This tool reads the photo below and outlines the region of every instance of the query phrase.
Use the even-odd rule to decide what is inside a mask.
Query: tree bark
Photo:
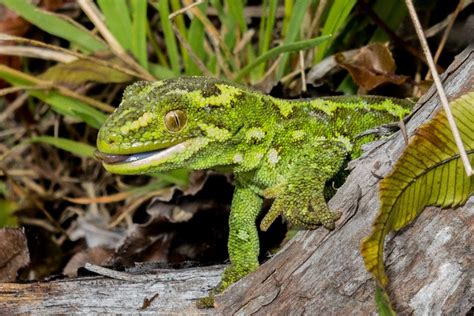
[[[208,290],[217,284],[223,270],[222,266],[176,270],[146,268],[106,277],[89,277],[23,284],[5,283],[0,285],[0,314],[27,313],[68,313],[72,312],[121,313],[158,312],[163,313],[180,312],[192,314],[259,314],[263,315],[284,314],[375,314],[374,295],[374,282],[364,267],[359,249],[362,238],[367,236],[378,209],[378,178],[387,174],[405,146],[401,133],[397,133],[373,145],[365,155],[351,164],[354,168],[347,180],[330,202],[331,209],[343,210],[343,217],[333,232],[322,229],[300,232],[273,257],[253,273],[232,286],[216,299],[217,308],[213,310],[196,310],[195,300],[206,295]],[[474,276],[473,253],[474,197],[465,205],[455,210],[427,208],[413,224],[387,239],[385,266],[391,281],[389,289],[396,310],[402,314],[466,314],[474,305],[472,283]],[[450,100],[473,90],[474,44],[459,55],[443,76],[445,89]],[[409,135],[440,108],[436,91],[432,88],[425,96],[406,127]]]

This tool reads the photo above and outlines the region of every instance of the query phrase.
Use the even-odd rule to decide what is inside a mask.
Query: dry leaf
[[[111,259],[113,255],[113,250],[107,249],[100,247],[95,247],[86,249],[75,254],[69,261],[63,270],[63,274],[68,276],[73,277],[77,276],[77,270],[82,267],[84,267],[86,263],[89,263],[97,265],[107,265]]]
[[[0,33],[18,36],[23,36],[30,27],[30,23],[25,20],[12,11],[7,9],[4,5],[0,5]]]
[[[40,78],[73,87],[82,85],[87,82],[110,83],[119,83],[131,81],[132,77],[124,73],[109,67],[102,65],[90,60],[83,60],[79,59],[65,64],[58,64],[50,68],[44,73],[40,75]],[[115,59],[109,57],[109,61],[113,61]]]
[[[68,233],[71,240],[74,241],[84,238],[89,248],[102,246],[103,247],[112,249],[116,247],[119,242],[124,236],[124,232],[117,229],[108,229],[108,222],[109,219],[97,214],[93,214],[89,211],[84,217],[80,217],[73,226],[69,229]]]
[[[380,43],[375,43],[361,48],[357,54],[353,58],[347,59],[341,54],[336,54],[335,58],[338,64],[350,72],[351,75],[357,85],[367,91],[369,91],[384,83],[393,83],[399,85],[405,82],[408,77],[395,74],[395,62],[390,52],[386,46]]]
[[[19,269],[24,267],[30,263],[30,259],[26,237],[23,229],[0,229],[0,282],[12,282],[16,280],[17,273]]]

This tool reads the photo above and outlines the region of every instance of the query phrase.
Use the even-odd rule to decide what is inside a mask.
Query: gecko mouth
[[[95,158],[102,162],[105,165],[125,165],[136,166],[148,164],[154,162],[156,163],[164,160],[184,151],[188,146],[187,142],[183,142],[167,148],[144,152],[135,153],[131,154],[110,154],[102,152],[98,150],[94,153]]]
[[[123,163],[128,163],[144,159],[161,152],[166,149],[161,149],[159,150],[155,150],[147,152],[138,153],[132,154],[126,154],[122,155],[116,154],[109,154],[96,150],[94,153],[94,157],[101,162],[109,165]]]
[[[105,169],[113,173],[122,174],[133,174],[142,173],[150,169],[154,168],[158,169],[171,164],[181,163],[203,147],[207,145],[208,140],[201,137],[190,139],[167,148],[157,149],[155,150],[122,155],[118,154],[111,154],[97,150],[94,155],[100,161],[101,161]]]

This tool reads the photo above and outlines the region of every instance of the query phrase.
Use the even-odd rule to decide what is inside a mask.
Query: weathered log
[[[171,269],[156,269],[145,266],[132,272],[126,273],[122,272],[116,273],[110,272],[109,277],[99,276],[74,278],[52,281],[21,284],[17,283],[6,283],[0,284],[0,315],[25,314],[111,313],[125,314],[153,312],[169,313],[173,312],[194,313],[198,312],[195,302],[197,298],[205,297],[210,289],[216,286],[223,271],[223,266],[216,266],[175,270]]]
[[[151,269],[110,277],[87,277],[25,284],[5,283],[0,285],[0,314],[23,313],[48,313],[93,312],[106,313],[171,312],[221,314],[353,314],[374,313],[374,282],[364,268],[359,249],[361,239],[368,234],[378,207],[377,188],[380,176],[386,175],[395,161],[400,155],[405,145],[402,135],[397,133],[373,146],[365,155],[352,164],[354,168],[347,180],[330,202],[331,208],[343,211],[343,216],[334,232],[322,229],[300,232],[277,254],[255,272],[232,286],[216,299],[217,309],[204,311],[195,309],[195,300],[203,296],[219,281],[223,266],[175,270]],[[413,224],[388,239],[386,250],[386,268],[391,281],[389,289],[397,311],[403,314],[425,314],[429,312],[436,314],[465,314],[474,306],[472,283],[474,275],[473,254],[474,200],[472,197],[466,205],[455,210],[426,209]],[[474,44],[459,55],[443,76],[445,89],[450,100],[473,89]],[[439,109],[438,98],[433,87],[421,101],[418,109],[406,126],[409,135]]]
[[[362,238],[367,236],[378,209],[378,184],[380,177],[386,175],[406,145],[402,136],[399,132],[372,147],[363,157],[352,163],[354,168],[344,184],[330,202],[331,209],[345,212],[335,231],[320,230],[300,232],[273,258],[267,262],[256,272],[231,287],[217,299],[218,311],[226,315],[237,313],[269,315],[306,314],[341,315],[375,313],[374,295],[375,283],[364,268],[359,249]],[[473,254],[474,234],[474,197],[466,205],[455,210],[428,208],[409,226],[388,240],[386,250],[386,268],[391,281],[389,289],[396,310],[402,314],[464,314],[474,307],[472,281],[474,274]],[[449,101],[474,89],[474,44],[462,52],[443,75],[444,85]],[[408,135],[412,135],[416,128],[440,109],[437,93],[433,86],[420,102],[420,106],[406,126]]]

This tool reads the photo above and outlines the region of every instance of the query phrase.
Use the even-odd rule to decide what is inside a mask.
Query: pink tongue
[[[129,155],[122,155],[106,154],[96,150],[94,153],[94,157],[98,160],[102,162],[109,163],[118,163],[124,161],[129,158]]]

